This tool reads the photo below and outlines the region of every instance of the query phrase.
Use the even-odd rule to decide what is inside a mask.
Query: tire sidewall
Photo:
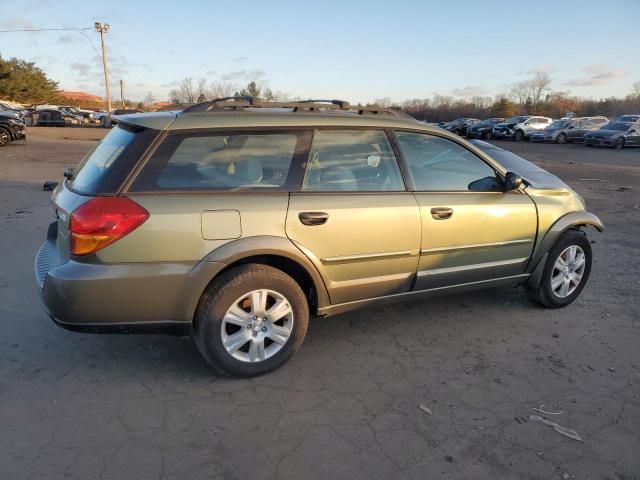
[[[309,316],[308,304],[303,292],[293,279],[280,271],[281,275],[251,275],[243,278],[243,281],[219,286],[225,290],[214,302],[208,301],[214,292],[206,292],[203,297],[198,308],[196,328],[194,334],[197,346],[203,355],[212,366],[226,375],[243,377],[258,376],[269,372],[277,368],[287,361],[298,349],[302,343],[307,331]],[[221,330],[222,320],[228,309],[235,300],[256,289],[268,289],[283,295],[291,305],[294,317],[292,332],[286,344],[272,357],[261,362],[253,363],[245,362],[235,359],[227,352],[222,343]],[[275,270],[268,267],[266,271]]]
[[[589,278],[592,265],[592,251],[589,241],[585,235],[578,231],[573,230],[565,232],[549,253],[540,287],[543,291],[544,295],[552,307],[562,307],[570,304],[579,296],[586,285]],[[582,278],[580,283],[572,293],[566,297],[562,298],[557,296],[553,291],[551,284],[551,279],[553,272],[554,266],[559,255],[568,247],[574,245],[581,247],[585,254],[585,267]]]
[[[524,140],[524,132],[521,130],[517,130],[514,134],[514,140],[517,142]]]

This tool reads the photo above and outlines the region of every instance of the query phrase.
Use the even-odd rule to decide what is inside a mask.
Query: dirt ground
[[[371,309],[313,322],[301,351],[287,365],[272,374],[248,381],[219,378],[207,367],[190,339],[159,336],[90,335],[68,332],[53,325],[39,303],[32,270],[33,259],[52,218],[48,193],[41,190],[43,180],[60,180],[63,167],[74,165],[95,142],[100,129],[30,129],[28,144],[13,144],[0,150],[0,479],[359,479],[639,479],[640,470],[640,149],[612,150],[590,149],[580,145],[541,145],[507,142],[499,143],[559,175],[586,199],[588,207],[607,225],[605,233],[590,232],[595,257],[591,279],[578,301],[563,310],[545,310],[530,302],[521,289],[498,289]],[[578,432],[584,442],[567,438],[546,425],[528,420],[530,415],[540,415]],[[561,415],[543,415],[534,408],[541,408]]]

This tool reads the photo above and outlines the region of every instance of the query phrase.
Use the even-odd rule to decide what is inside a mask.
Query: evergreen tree
[[[17,58],[12,58],[5,61],[0,55],[0,98],[6,98],[12,101],[23,103],[45,103],[55,101],[58,96],[58,84],[48,78],[44,72],[32,62],[27,62]]]

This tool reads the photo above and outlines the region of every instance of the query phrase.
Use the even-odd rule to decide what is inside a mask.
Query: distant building
[[[166,109],[170,106],[175,104],[171,103],[173,102],[163,101],[157,101],[159,102],[155,102],[147,107],[152,111],[162,111]]]
[[[67,99],[82,102],[100,102],[101,104],[105,100],[100,96],[85,92],[79,91],[67,91],[63,90],[58,93]]]

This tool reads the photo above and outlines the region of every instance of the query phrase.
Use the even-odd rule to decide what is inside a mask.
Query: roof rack
[[[243,111],[249,109],[275,109],[280,108],[285,109],[289,109],[293,112],[316,112],[327,111],[351,113],[362,115],[368,114],[377,115],[383,115],[412,118],[403,112],[386,108],[374,107],[353,106],[347,101],[334,99],[330,100],[323,100],[315,99],[287,102],[277,102],[263,101],[255,97],[249,96],[232,96],[230,97],[217,98],[210,101],[203,102],[192,105],[184,109],[183,113],[222,111]]]

